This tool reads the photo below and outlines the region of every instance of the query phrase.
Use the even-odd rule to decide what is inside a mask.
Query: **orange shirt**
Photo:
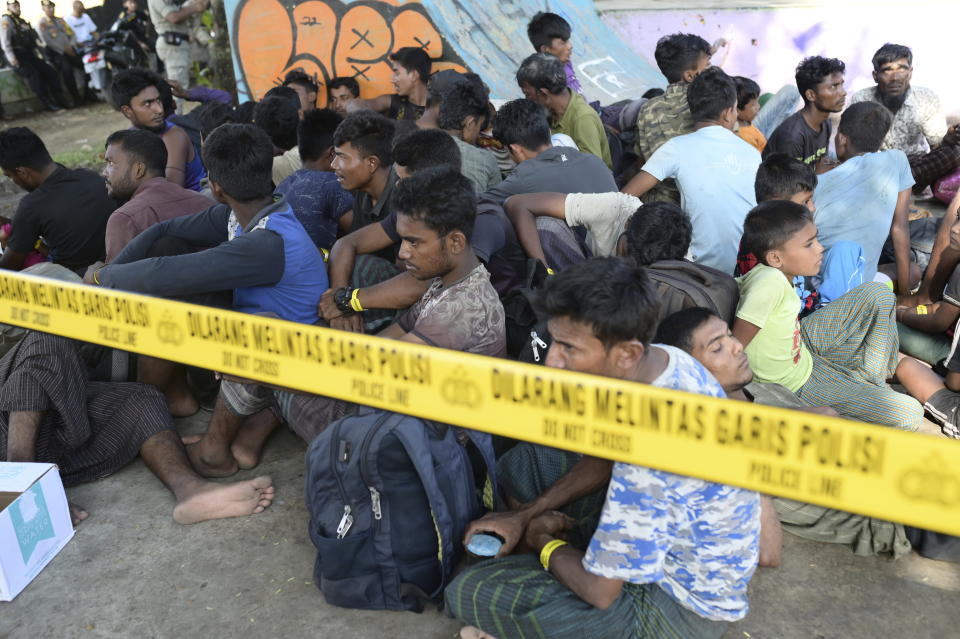
[[[762,152],[767,143],[766,139],[759,129],[752,125],[741,125],[737,131],[737,135]]]

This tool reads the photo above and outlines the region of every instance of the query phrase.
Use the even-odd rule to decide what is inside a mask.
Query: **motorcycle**
[[[83,60],[84,70],[90,80],[90,85],[105,102],[112,103],[111,87],[113,75],[116,71],[132,68],[149,68],[149,59],[131,30],[124,27],[119,19],[92,43],[84,47]]]

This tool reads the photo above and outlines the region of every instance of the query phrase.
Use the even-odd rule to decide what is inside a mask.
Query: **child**
[[[916,431],[923,420],[923,409],[917,401],[888,387],[885,382],[898,370],[898,339],[894,313],[896,300],[891,290],[882,284],[871,282],[859,286],[800,322],[797,316],[800,304],[792,283],[796,276],[813,276],[819,273],[824,255],[811,212],[800,204],[781,200],[771,200],[760,204],[748,214],[744,224],[743,247],[758,257],[760,263],[739,281],[741,295],[732,331],[744,346],[757,381],[782,384],[810,405],[831,407],[844,417]]]
[[[863,264],[862,247],[852,242],[841,242],[825,252],[821,273],[811,278],[798,277],[795,283],[798,295],[804,302],[801,312],[801,316],[815,311],[863,282]],[[755,191],[758,204],[770,200],[787,200],[803,205],[812,213],[817,212],[812,197],[819,181],[812,167],[783,153],[776,153],[768,156],[760,165],[755,180]],[[745,275],[759,263],[757,257],[744,248],[742,239],[737,260],[736,276]]]
[[[528,37],[536,52],[553,55],[563,63],[566,76],[567,87],[575,93],[582,93],[581,86],[577,78],[571,61],[572,45],[570,41],[572,30],[570,24],[562,17],[554,13],[538,12],[530,21],[527,28]]]
[[[737,135],[762,152],[766,144],[766,138],[759,129],[751,124],[759,112],[760,108],[759,102],[760,88],[756,82],[746,77],[737,76],[733,78],[737,91],[737,108],[738,126]]]
[[[836,150],[840,165],[821,175],[814,196],[817,209],[815,218],[824,246],[828,249],[839,241],[855,241],[864,248],[864,280],[872,281],[879,271],[896,282],[898,294],[909,294],[919,279],[919,268],[912,264],[908,216],[914,182],[907,156],[898,149],[878,150],[892,125],[892,115],[888,109],[874,102],[860,102],[849,107],[841,116],[836,135]],[[884,244],[889,235],[892,241],[895,263],[878,268]]]
[[[692,261],[730,274],[734,272],[743,220],[749,210],[755,206],[754,179],[761,160],[760,154],[732,132],[736,119],[736,90],[733,80],[717,67],[711,67],[702,72],[690,83],[686,97],[695,126],[694,132],[674,137],[663,144],[647,159],[640,172],[623,187],[622,192],[641,197],[667,178],[675,179],[682,196],[682,207],[693,223],[693,237],[688,257]]]

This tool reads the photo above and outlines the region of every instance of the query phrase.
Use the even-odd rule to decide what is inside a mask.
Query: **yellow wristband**
[[[928,309],[926,305],[918,305],[916,308],[916,314],[919,315],[927,315],[928,313]]]
[[[354,288],[351,294],[350,301],[350,305],[352,309],[356,312],[362,312],[365,310],[362,306],[358,298],[359,288]]]
[[[92,278],[93,280],[96,285],[101,285],[98,275],[100,271],[103,267],[101,267],[93,271]]]
[[[544,545],[540,552],[540,561],[545,571],[549,571],[549,562],[552,555],[555,550],[560,547],[569,544],[565,541],[560,539],[554,539]]]
[[[549,267],[548,266],[546,270],[548,275],[551,276],[555,275],[555,271],[551,268]]]

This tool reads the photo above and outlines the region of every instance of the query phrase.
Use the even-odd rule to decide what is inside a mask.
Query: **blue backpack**
[[[425,601],[438,602],[454,568],[463,553],[461,542],[466,526],[484,512],[480,493],[489,488],[496,495],[493,473],[493,449],[490,435],[396,413],[363,408],[360,412],[335,421],[310,443],[306,456],[306,502],[310,515],[309,534],[317,550],[314,579],[329,604],[348,608],[422,611]],[[481,476],[475,475],[474,466],[486,466]]]

